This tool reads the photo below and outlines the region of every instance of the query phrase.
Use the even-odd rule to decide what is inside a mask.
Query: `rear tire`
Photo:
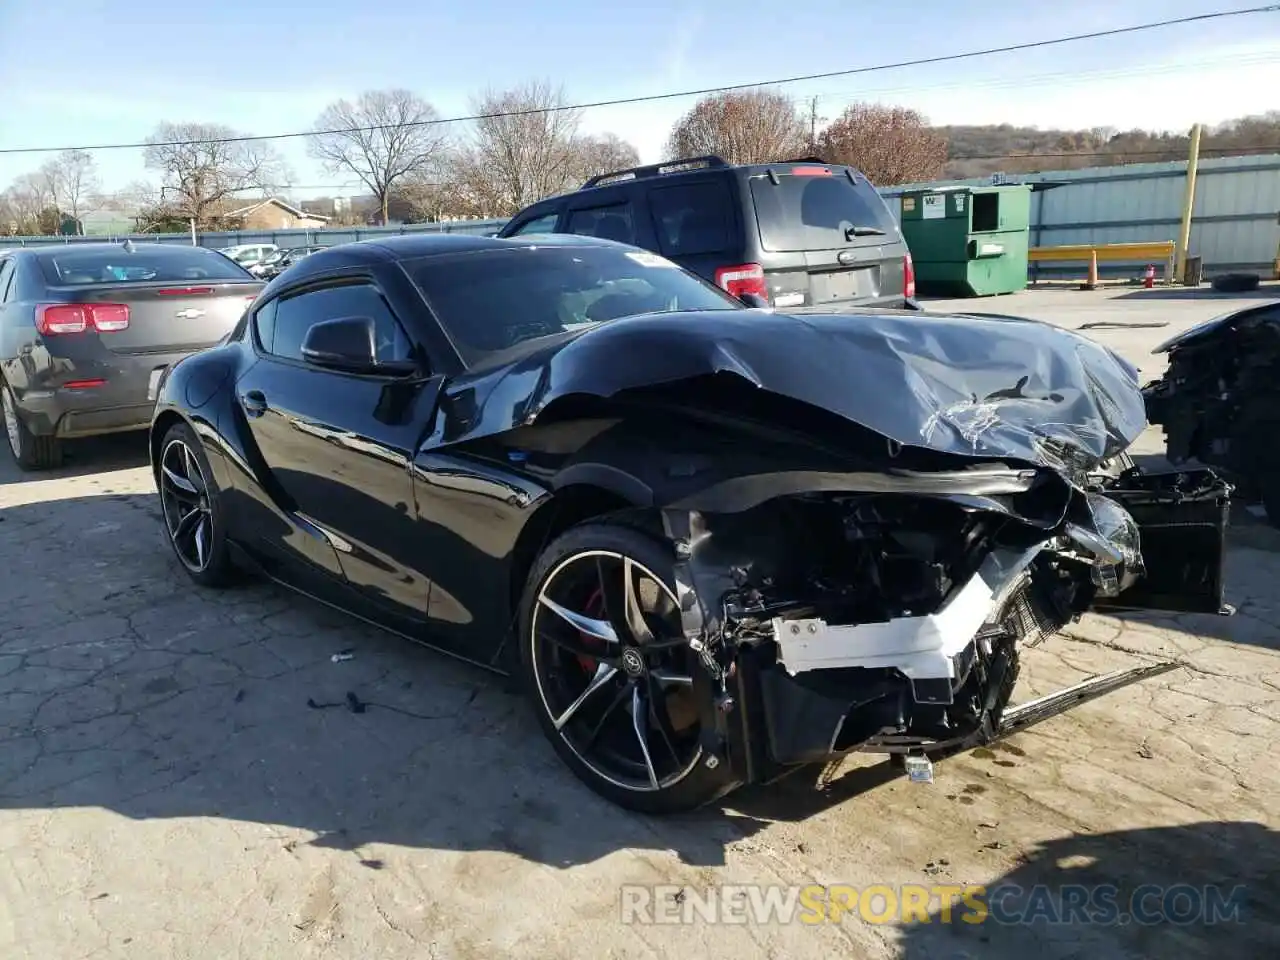
[[[185,423],[176,423],[166,432],[161,442],[157,480],[166,533],[176,558],[193,581],[202,586],[213,588],[225,587],[235,581],[238,573],[232,561],[226,534],[226,516],[221,496],[202,445],[193,430]]]
[[[34,435],[21,418],[13,393],[7,383],[0,382],[0,403],[3,407],[3,415],[9,447],[19,468],[25,471],[34,471],[54,469],[63,463],[63,448],[59,437]]]
[[[548,546],[532,566],[519,609],[520,676],[545,735],[568,768],[597,794],[627,809],[658,815],[694,809],[724,795],[731,787],[724,764],[708,768],[701,742],[692,671],[701,669],[696,656],[682,641],[679,608],[675,601],[674,552],[670,545],[634,528],[597,520],[571,528]],[[627,611],[643,616],[638,630],[631,630]]]

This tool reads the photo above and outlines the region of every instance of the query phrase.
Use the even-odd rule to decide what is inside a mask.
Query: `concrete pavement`
[[[630,815],[594,798],[559,765],[522,702],[492,678],[262,584],[216,593],[195,590],[170,557],[140,438],[87,442],[65,471],[31,480],[0,455],[0,956],[8,958],[228,958],[757,957],[982,958],[1261,957],[1280,943],[1280,736],[1280,563],[1274,531],[1252,522],[1233,532],[1229,587],[1237,618],[1090,618],[1028,654],[1017,700],[1141,658],[1177,657],[1185,668],[1119,692],[1015,737],[1004,747],[939,763],[934,785],[908,784],[879,761],[859,759],[729,798],[727,806],[666,821]],[[989,884],[1004,880],[1021,883],[1246,885],[1246,922],[1217,925],[917,923],[623,925],[619,889],[625,884],[674,884],[695,892],[713,884]],[[1090,331],[1136,361],[1165,335],[1229,308],[1232,302],[1053,290],[981,302],[981,308],[1033,315],[1074,327],[1097,318],[1169,320],[1170,327]],[[342,705],[349,691],[369,707],[357,714]]]

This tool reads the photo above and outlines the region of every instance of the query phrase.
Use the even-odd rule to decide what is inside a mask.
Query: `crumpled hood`
[[[973,457],[1016,459],[1067,471],[1089,467],[1128,448],[1147,425],[1136,372],[1105,347],[1077,334],[1031,320],[906,312],[795,315],[767,310],[729,310],[639,316],[602,323],[550,350],[538,350],[510,368],[484,401],[484,421],[504,410],[527,424],[552,401],[575,393],[607,397],[629,390],[720,373],[738,376],[764,390],[824,408],[902,444]]]

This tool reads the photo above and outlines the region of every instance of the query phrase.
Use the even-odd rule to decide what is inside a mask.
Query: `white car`
[[[219,249],[219,252],[228,257],[243,267],[248,269],[279,249],[275,244],[244,244]]]

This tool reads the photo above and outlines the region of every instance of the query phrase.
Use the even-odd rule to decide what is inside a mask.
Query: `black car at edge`
[[[520,211],[499,232],[500,238],[543,233],[570,233],[627,243],[657,252],[734,295],[752,294],[779,308],[864,306],[915,307],[915,283],[911,257],[896,219],[870,182],[857,169],[810,158],[764,164],[732,165],[715,155],[677,160],[594,176],[575,192],[543,200]]]

